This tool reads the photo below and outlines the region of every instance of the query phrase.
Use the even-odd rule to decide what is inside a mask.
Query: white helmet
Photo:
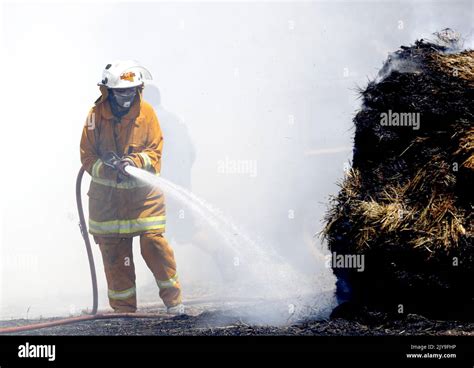
[[[106,65],[102,75],[102,81],[98,85],[102,85],[108,88],[128,88],[143,85],[145,80],[152,80],[152,75],[148,70],[135,60],[118,60]]]

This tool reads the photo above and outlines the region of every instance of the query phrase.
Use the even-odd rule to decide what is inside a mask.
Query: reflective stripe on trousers
[[[129,298],[135,295],[136,293],[136,288],[135,286],[133,287],[125,290],[119,291],[108,289],[108,296],[110,299],[117,300],[124,300]]]
[[[177,287],[178,285],[178,274],[176,274],[176,275],[169,279],[164,281],[156,280],[157,284],[160,289],[164,289],[168,288]]]

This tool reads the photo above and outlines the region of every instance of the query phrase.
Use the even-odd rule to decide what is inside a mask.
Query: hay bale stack
[[[333,255],[363,255],[365,267],[363,273],[354,268],[332,267],[338,279],[338,296],[352,301],[395,311],[402,305],[405,313],[419,312],[439,316],[457,317],[473,314],[474,282],[473,205],[474,159],[474,51],[454,51],[447,46],[421,40],[409,47],[404,47],[389,56],[375,81],[371,82],[361,94],[363,101],[361,109],[354,118],[355,132],[352,168],[343,181],[339,194],[332,199],[323,234]]]

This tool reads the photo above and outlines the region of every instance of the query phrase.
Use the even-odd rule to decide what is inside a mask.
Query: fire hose
[[[84,240],[88,257],[91,275],[92,287],[93,301],[91,314],[94,315],[97,313],[98,301],[98,297],[97,280],[94,259],[90,242],[89,236],[87,230],[87,226],[84,215],[82,203],[81,186],[83,175],[85,171],[82,165],[79,171],[76,182],[76,198],[77,206],[79,217],[79,225],[82,236]]]
[[[76,185],[76,199],[79,218],[79,226],[85,245],[88,258],[91,276],[92,288],[92,311],[88,314],[74,317],[58,319],[50,321],[9,327],[0,328],[0,334],[10,334],[64,325],[80,322],[102,319],[133,318],[158,318],[169,317],[169,315],[162,313],[153,313],[149,312],[143,313],[97,313],[98,307],[98,293],[97,280],[94,259],[83,209],[81,188],[82,180],[85,171],[82,166],[77,176]],[[206,298],[207,299],[188,300],[186,304],[199,304],[212,302],[214,300]],[[214,301],[223,301],[220,297]]]
[[[8,334],[29,331],[46,328],[86,321],[102,319],[132,318],[151,318],[162,317],[166,316],[162,313],[100,313],[98,314],[92,314],[68,318],[61,319],[40,323],[29,324],[20,326],[8,327],[4,328],[0,328],[0,334]]]
[[[21,332],[56,326],[97,319],[128,318],[146,318],[163,317],[163,314],[155,313],[101,313],[97,314],[98,302],[98,295],[97,280],[94,259],[83,210],[81,192],[81,186],[83,175],[85,171],[82,166],[77,176],[76,185],[76,199],[79,218],[79,227],[85,244],[88,257],[92,284],[92,296],[93,300],[92,305],[92,309],[91,314],[40,323],[30,324],[19,326],[0,328],[0,334],[5,334]]]

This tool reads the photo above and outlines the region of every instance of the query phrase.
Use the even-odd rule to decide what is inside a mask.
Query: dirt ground
[[[429,319],[419,315],[411,314],[403,316],[393,316],[385,313],[364,311],[356,316],[352,315],[346,318],[334,318],[322,320],[315,320],[309,319],[280,326],[259,325],[246,323],[239,316],[238,310],[232,308],[218,309],[206,306],[193,306],[188,308],[188,315],[173,317],[165,314],[161,308],[143,308],[140,312],[150,312],[163,314],[153,318],[131,318],[105,319],[88,321],[25,332],[17,333],[19,335],[191,335],[195,336],[210,335],[236,336],[253,335],[304,335],[327,336],[370,336],[391,335],[458,336],[474,336],[474,322],[448,321]],[[7,327],[48,321],[48,319],[36,320],[20,320],[0,321],[0,327]]]

